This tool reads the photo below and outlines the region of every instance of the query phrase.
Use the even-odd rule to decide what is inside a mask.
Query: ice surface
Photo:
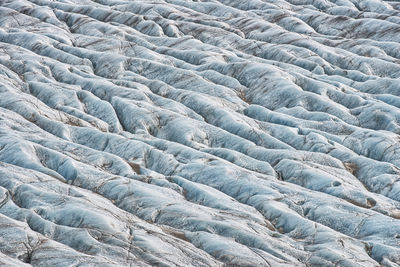
[[[400,3],[393,1],[368,0],[306,1],[287,0],[205,1],[161,0],[152,1],[104,0],[0,0],[0,265],[11,266],[350,266],[400,266]]]

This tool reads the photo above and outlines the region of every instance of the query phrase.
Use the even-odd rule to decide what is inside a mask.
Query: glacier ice
[[[11,266],[363,266],[400,266],[400,3],[395,1],[368,0],[304,1],[289,0],[203,1],[175,0],[136,1],[120,0],[0,0],[0,265]]]

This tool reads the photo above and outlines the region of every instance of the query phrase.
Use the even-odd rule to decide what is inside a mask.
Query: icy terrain
[[[57,0],[0,0],[0,265],[21,266],[233,266],[400,266],[400,2],[372,0],[270,0],[226,0],[194,1],[172,0]]]

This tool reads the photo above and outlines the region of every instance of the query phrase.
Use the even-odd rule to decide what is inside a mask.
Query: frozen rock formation
[[[400,266],[400,2],[373,0],[244,0],[185,1],[181,0],[0,0],[0,265],[13,266],[349,266]]]

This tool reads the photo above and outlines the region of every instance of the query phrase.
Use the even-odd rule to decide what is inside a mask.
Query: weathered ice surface
[[[11,266],[350,266],[400,266],[400,2],[373,0],[270,0],[211,0],[207,1],[171,0],[0,0],[0,265]]]

